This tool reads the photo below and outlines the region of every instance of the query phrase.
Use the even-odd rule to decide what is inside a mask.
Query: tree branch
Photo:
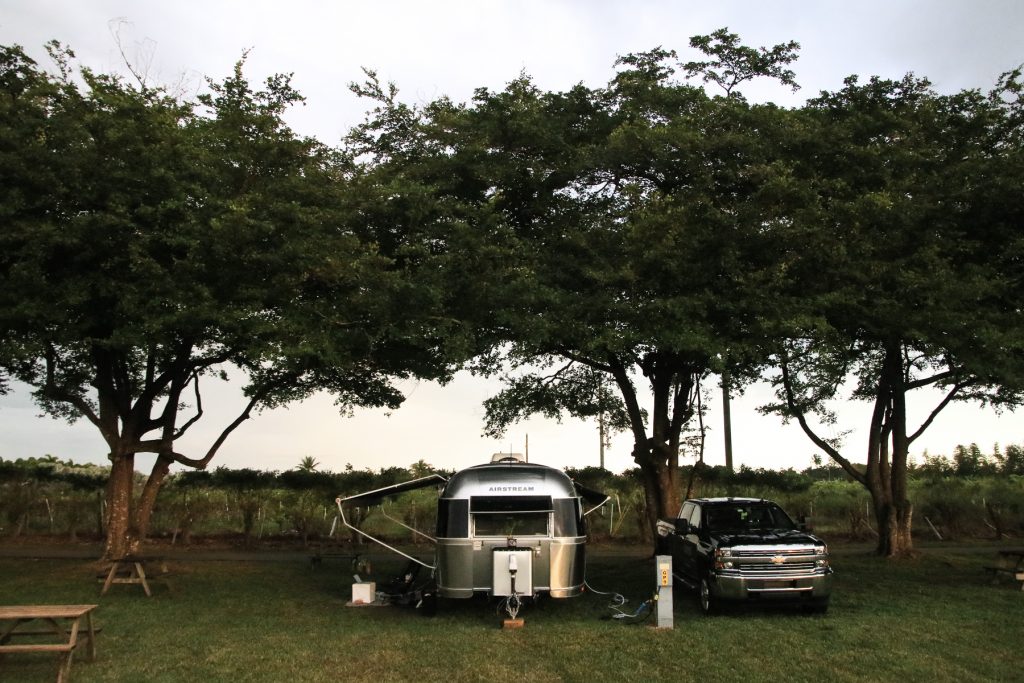
[[[931,413],[921,426],[912,435],[908,437],[908,445],[914,442],[917,438],[921,436],[932,423],[939,413],[951,402],[959,391],[967,385],[966,383],[956,383],[953,387]]]
[[[57,384],[56,377],[57,353],[52,344],[47,344],[47,349],[45,355],[45,382],[42,388],[43,395],[51,399],[67,403],[74,407],[81,413],[105,435],[107,434],[99,417],[85,399],[68,391]]]
[[[269,387],[255,394],[240,415],[224,429],[202,459],[193,459],[175,452],[170,454],[174,461],[184,465],[198,469],[205,469],[223,443],[235,429],[250,417],[251,412],[263,399],[269,392]]]
[[[199,386],[199,374],[193,371],[192,378],[194,386],[194,392],[196,400],[196,407],[197,411],[195,415],[191,418],[174,433],[173,439],[177,439],[184,435],[187,430],[201,418],[203,414],[202,401]]]
[[[566,364],[555,372],[549,375],[539,378],[544,386],[549,386],[563,374],[566,371],[572,367],[577,361],[571,360]]]
[[[643,420],[643,415],[638,402],[635,390],[625,368],[613,354],[609,359],[608,367],[618,386],[626,409],[634,439],[636,444],[646,443],[647,439],[646,429]],[[645,463],[637,463],[642,465]]]
[[[932,376],[910,382],[906,382],[905,386],[907,391],[931,385],[956,376],[956,372],[953,370],[948,370]],[[966,385],[957,384],[958,389]]]
[[[852,477],[864,486],[867,482],[864,475],[855,468],[851,462],[846,459],[833,447],[816,434],[810,426],[802,410],[797,407],[795,396],[789,372],[788,360],[783,355],[780,359],[780,366],[788,411],[797,419],[801,428],[814,444],[824,451]]]
[[[560,348],[554,351],[554,353],[570,360],[603,372],[614,374],[613,365],[600,362],[578,354],[568,349]]]

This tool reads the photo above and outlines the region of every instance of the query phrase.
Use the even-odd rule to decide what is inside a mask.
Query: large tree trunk
[[[647,435],[647,425],[639,403],[634,385],[621,361],[612,357],[608,365],[615,381],[622,394],[633,435],[633,459],[640,468],[647,508],[647,530],[651,534],[646,540],[653,544],[656,537],[657,519],[677,516],[681,504],[679,485],[679,441],[683,428],[693,415],[693,391],[699,389],[700,369],[696,364],[689,365],[674,354],[653,352],[646,355],[640,365],[644,375],[650,381],[652,404],[650,416],[650,436]]]
[[[875,510],[879,531],[877,554],[886,557],[897,557],[909,555],[913,552],[913,542],[911,537],[912,505],[909,501],[904,500],[899,504],[886,504]]]
[[[876,553],[884,557],[895,557],[913,554],[913,542],[911,533],[913,506],[908,499],[907,470],[908,451],[911,440],[908,436],[905,398],[908,387],[906,383],[903,352],[900,344],[890,344],[885,349],[877,385],[869,433],[866,465],[863,472],[841,455],[837,449],[814,432],[796,401],[787,360],[783,358],[781,369],[788,407],[808,437],[842,467],[844,471],[866,488],[871,496],[878,537]]]
[[[131,530],[134,476],[134,454],[130,453],[124,454],[112,453],[110,457],[112,462],[110,477],[107,488],[107,509],[106,539],[103,556],[107,560],[120,559],[136,552],[138,544],[137,539],[132,539]]]
[[[645,494],[649,539],[653,545],[658,519],[676,517],[681,504],[678,482],[678,452],[682,429],[692,415],[692,391],[697,384],[698,373],[688,367],[680,368],[676,358],[652,355],[651,360],[644,368],[644,373],[651,382],[653,409],[650,416],[652,436],[648,437],[643,412],[639,407],[632,384],[623,373],[614,373],[624,399],[634,438],[633,458],[640,468]]]
[[[669,467],[667,463],[655,461],[651,458],[649,452],[646,456],[637,457],[637,449],[646,449],[648,453],[651,449],[645,445],[637,445],[634,450],[634,459],[640,464],[646,504],[647,528],[651,535],[645,539],[654,540],[658,519],[672,517],[676,515],[680,506],[678,488],[675,483],[675,468]]]
[[[163,456],[158,458],[141,494],[136,501],[134,494],[134,454],[128,453],[112,459],[112,468],[107,490],[107,528],[103,559],[114,560],[138,553],[141,545],[147,536],[158,492],[169,471],[171,460]]]
[[[908,499],[907,466],[909,443],[907,432],[903,354],[900,345],[890,345],[886,350],[877,390],[869,440],[869,454],[867,466],[867,485],[872,497],[878,536],[876,554],[885,557],[905,556],[913,553],[912,526],[913,506]]]
[[[168,474],[172,461],[170,457],[164,456],[159,456],[156,461],[133,513],[132,533],[140,543],[148,536],[152,516],[159,491]]]
[[[913,506],[900,486],[893,486],[894,477],[889,476],[884,485],[869,485],[868,490],[872,497],[873,508],[878,536],[876,550],[877,554],[884,557],[898,557],[913,554],[912,524]]]

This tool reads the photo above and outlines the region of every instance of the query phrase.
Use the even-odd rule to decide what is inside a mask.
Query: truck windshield
[[[739,532],[758,529],[778,529],[791,530],[796,528],[795,524],[782,509],[775,505],[757,504],[732,504],[728,505],[710,506],[705,509],[705,517],[707,528],[712,531],[719,532]]]

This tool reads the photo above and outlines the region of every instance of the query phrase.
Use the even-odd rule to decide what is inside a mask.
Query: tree
[[[752,48],[741,43],[738,35],[729,32],[726,27],[707,35],[692,36],[690,46],[696,48],[712,59],[689,62],[681,66],[684,73],[689,77],[700,77],[704,83],[715,83],[726,93],[730,97],[737,86],[756,77],[771,77],[795,90],[799,89],[794,72],[784,67],[796,61],[800,45],[795,41],[776,45],[771,48]]]
[[[445,377],[448,371],[438,351],[440,340],[430,307],[406,308],[412,271],[354,233],[360,222],[349,190],[357,175],[345,157],[288,129],[281,115],[302,98],[280,74],[254,90],[237,64],[232,74],[192,102],[180,102],[141,81],[135,87],[118,76],[73,69],[71,52],[51,43],[59,73],[47,74],[17,46],[0,48],[0,126],[2,130],[0,218],[0,365],[8,375],[31,386],[43,411],[62,420],[86,419],[98,429],[109,449],[107,558],[133,553],[146,534],[157,494],[173,463],[204,469],[230,434],[255,411],[300,399],[322,389],[335,395],[342,411],[356,405],[397,407],[402,397],[389,380],[408,376]],[[229,371],[245,378],[247,405],[200,457],[176,452],[175,443],[203,416],[202,384]],[[132,477],[138,452],[157,457],[140,496],[134,496]]]
[[[879,536],[877,553],[892,557],[912,552],[912,507],[907,488],[907,451],[953,400],[1013,408],[1024,399],[1024,374],[1020,301],[1021,274],[1020,193],[1008,190],[1021,176],[1021,115],[1017,74],[1008,74],[999,88],[987,97],[973,90],[940,97],[926,80],[909,75],[898,82],[874,78],[862,85],[852,76],[840,92],[824,94],[807,105],[806,136],[799,146],[807,185],[816,187],[820,198],[796,219],[814,222],[822,229],[802,244],[801,261],[828,267],[806,267],[794,280],[808,297],[809,312],[801,332],[794,332],[778,355],[779,404],[767,408],[796,419],[810,439],[871,493]],[[857,467],[841,453],[839,441],[824,438],[808,418],[815,413],[827,423],[836,423],[828,407],[848,379],[855,385],[851,397],[874,404],[868,431],[866,468]],[[938,389],[941,397],[920,424],[911,424],[907,398],[924,388]]]
[[[299,471],[308,472],[312,472],[316,471],[319,465],[318,460],[317,462],[313,456],[305,456],[300,462],[300,464],[295,468]]]
[[[482,197],[501,226],[516,235],[516,260],[529,275],[513,305],[490,317],[502,342],[499,359],[518,371],[506,375],[507,389],[487,403],[488,428],[496,434],[514,421],[535,412],[591,417],[606,412],[630,430],[645,494],[649,528],[661,517],[675,516],[680,503],[679,458],[682,433],[697,411],[702,381],[731,364],[734,378],[755,376],[777,321],[786,316],[786,301],[776,285],[787,261],[789,234],[780,212],[799,193],[774,158],[788,116],[773,106],[752,106],[735,92],[716,98],[676,80],[675,54],[659,49],[619,59],[620,71],[606,89],[592,91],[579,86],[566,93],[539,93],[525,77],[511,83],[501,94],[480,90],[463,118],[467,137],[453,156],[485,174]],[[758,66],[749,76],[770,74]]]

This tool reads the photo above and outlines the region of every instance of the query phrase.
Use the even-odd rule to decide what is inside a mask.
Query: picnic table
[[[79,643],[78,639],[84,617],[84,630],[87,654],[90,662],[95,660],[95,632],[92,620],[92,612],[98,605],[22,605],[18,606],[0,606],[0,655],[33,652],[54,652],[60,655],[57,678],[57,683],[64,683],[69,679],[72,656]],[[53,637],[50,641],[12,644],[12,637]],[[48,626],[44,629],[25,629],[21,627],[35,621],[44,621]]]
[[[1002,549],[998,551],[999,559],[997,566],[987,566],[983,569],[992,573],[994,578],[1004,574],[1009,576],[1020,583],[1021,589],[1024,592],[1024,549]]]
[[[147,567],[159,563],[160,570],[155,577],[166,580],[167,573],[163,557],[128,556],[113,561],[105,577],[103,586],[100,595],[105,595],[113,584],[140,584],[148,598],[152,596],[149,581],[154,577],[152,571],[147,578]]]

